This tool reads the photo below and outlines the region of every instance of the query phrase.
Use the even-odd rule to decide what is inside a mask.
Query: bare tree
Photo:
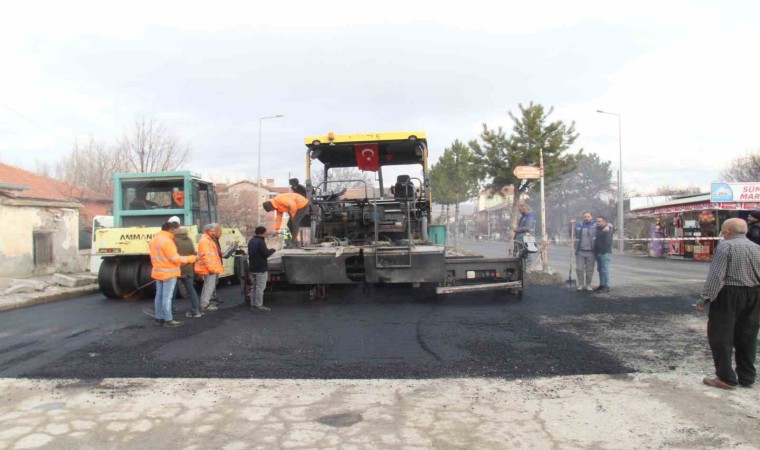
[[[351,188],[364,187],[365,183],[368,188],[374,186],[374,178],[370,173],[362,171],[354,167],[349,167],[345,168],[337,168],[331,169],[328,173],[328,181],[327,185],[322,187],[322,191],[333,192]],[[312,171],[312,185],[316,187],[324,182],[324,173],[320,170]]]
[[[107,195],[111,194],[113,190],[113,175],[126,169],[121,158],[116,150],[107,148],[105,144],[91,136],[86,144],[82,145],[77,141],[69,154],[62,157],[53,167],[53,173],[55,178],[66,183],[79,190],[79,195],[82,195],[82,188]],[[78,194],[72,191],[68,195],[74,197]]]
[[[189,146],[181,143],[175,131],[164,126],[155,117],[139,115],[135,120],[134,128],[130,131],[125,133],[116,146],[117,152],[123,159],[125,165],[129,172],[161,172],[175,170],[187,162],[190,152]]]
[[[760,176],[760,149],[748,152],[744,155],[733,159],[724,169],[721,173],[721,180],[729,182],[750,182],[757,181]]]
[[[35,173],[42,176],[50,178],[53,174],[53,169],[49,161],[39,159],[35,158]]]

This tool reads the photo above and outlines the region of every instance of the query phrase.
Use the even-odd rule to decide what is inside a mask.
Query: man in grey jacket
[[[597,227],[590,212],[587,211],[583,213],[583,221],[575,224],[575,234],[576,268],[578,281],[577,286],[577,291],[593,291],[592,282],[595,265],[594,242],[595,240]]]

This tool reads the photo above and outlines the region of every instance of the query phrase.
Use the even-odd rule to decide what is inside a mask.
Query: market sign
[[[513,173],[517,178],[524,179],[536,179],[541,178],[541,171],[540,167],[530,166],[518,166],[514,169]]]
[[[712,183],[710,192],[711,194],[710,202],[753,202],[760,201],[760,182],[755,183]]]

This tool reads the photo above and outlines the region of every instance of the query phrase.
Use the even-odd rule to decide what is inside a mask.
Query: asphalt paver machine
[[[432,199],[429,175],[427,138],[425,132],[393,132],[383,133],[314,136],[305,138],[306,152],[306,187],[312,213],[304,220],[309,223],[307,243],[299,248],[283,248],[279,259],[271,266],[271,280],[291,285],[309,286],[313,297],[324,297],[330,285],[365,283],[406,284],[439,294],[500,289],[522,293],[524,257],[496,258],[448,255],[445,245],[431,242],[429,233]],[[375,183],[368,183],[363,180],[333,180],[329,172],[341,168],[356,168],[374,173]],[[317,161],[322,163],[322,183],[312,184],[312,169]],[[338,183],[353,183],[353,189],[336,189]]]

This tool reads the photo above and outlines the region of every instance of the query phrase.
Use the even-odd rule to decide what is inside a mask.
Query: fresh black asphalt
[[[400,379],[450,377],[495,377],[512,378],[583,374],[623,374],[634,370],[617,354],[594,343],[593,328],[585,318],[600,315],[611,317],[604,327],[629,326],[633,317],[639,327],[657,329],[676,317],[693,314],[690,297],[630,298],[602,298],[589,294],[571,292],[561,286],[531,286],[522,299],[506,293],[476,293],[435,299],[411,287],[377,287],[366,293],[357,287],[333,290],[326,301],[310,301],[305,292],[276,292],[266,296],[271,312],[249,312],[243,304],[239,286],[223,286],[218,293],[224,301],[221,309],[196,320],[178,317],[186,326],[176,329],[160,328],[140,310],[152,307],[152,301],[122,302],[95,295],[0,313],[0,377],[97,379],[109,377],[204,377],[217,378]],[[558,319],[571,325],[561,331],[548,324]],[[691,346],[702,346],[702,336],[694,336]],[[183,299],[176,305],[183,313],[189,305]]]

